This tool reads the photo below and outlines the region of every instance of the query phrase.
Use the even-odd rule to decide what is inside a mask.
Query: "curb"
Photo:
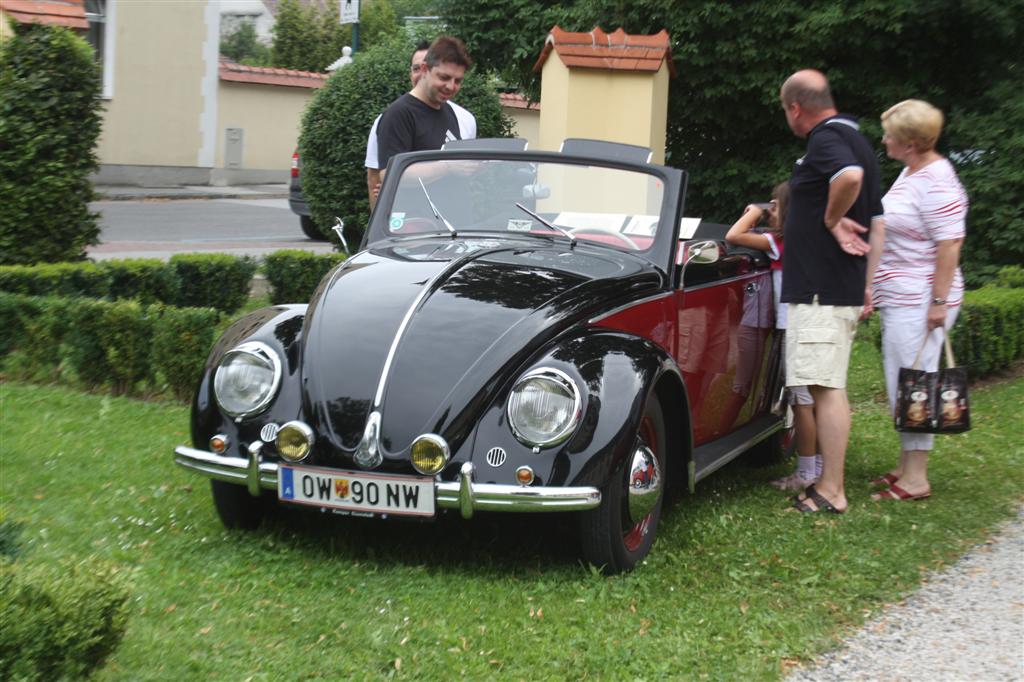
[[[224,199],[286,199],[290,195],[286,192],[270,193],[254,193],[250,192],[240,193],[228,192],[224,193],[190,192],[161,193],[157,192],[137,194],[135,193],[97,192],[97,201],[166,200],[201,200]]]

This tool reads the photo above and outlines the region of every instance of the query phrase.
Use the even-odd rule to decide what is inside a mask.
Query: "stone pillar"
[[[589,138],[644,146],[652,150],[652,163],[664,163],[667,120],[668,78],[675,75],[667,30],[653,35],[630,35],[619,29],[609,35],[596,27],[589,33],[568,33],[556,26],[550,32],[534,69],[541,74],[541,111],[538,149],[557,150],[565,138]]]

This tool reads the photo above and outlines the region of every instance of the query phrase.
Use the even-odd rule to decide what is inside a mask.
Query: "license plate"
[[[278,494],[280,501],[357,512],[417,516],[433,516],[435,512],[434,483],[432,478],[381,474],[309,467],[280,466],[278,480]]]

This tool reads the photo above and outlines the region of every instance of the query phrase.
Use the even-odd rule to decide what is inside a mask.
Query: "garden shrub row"
[[[963,306],[951,334],[951,339],[957,363],[968,366],[972,378],[977,379],[1005,369],[1014,361],[1024,356],[1024,288],[987,286],[976,290],[966,292]]]
[[[82,679],[91,675],[118,646],[125,631],[128,615],[129,591],[124,577],[116,568],[93,559],[54,566],[5,559],[0,562],[0,680],[61,680]]]
[[[226,254],[175,254],[168,263],[155,259],[138,259],[29,265],[0,266],[0,291],[37,296],[71,296],[112,299],[134,299],[144,304],[159,303],[181,307],[211,307],[229,313],[237,310],[248,300],[250,283],[258,265],[251,257],[239,257]]]
[[[133,300],[108,301],[88,298],[52,297],[34,297],[0,292],[0,355],[5,356],[4,369],[9,376],[30,380],[58,380],[92,389],[106,388],[116,393],[145,394],[169,391],[182,400],[191,396],[213,343],[220,314],[212,308],[180,308],[158,304],[145,305]]]
[[[318,254],[300,250],[280,250],[265,256],[262,270],[271,286],[271,302],[275,304],[308,302],[320,281],[333,267],[347,257],[341,253]]]

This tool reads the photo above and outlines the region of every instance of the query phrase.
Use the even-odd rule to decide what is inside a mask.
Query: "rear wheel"
[[[602,500],[599,508],[580,514],[581,538],[585,558],[609,575],[630,570],[647,555],[654,540],[661,515],[666,479],[666,436],[662,408],[653,393],[648,399],[633,450],[616,469],[602,490]]]
[[[303,233],[310,239],[318,241],[326,241],[325,237],[317,227],[310,216],[302,215],[300,217],[300,223]]]
[[[211,479],[211,490],[216,510],[222,523],[226,528],[251,530],[257,528],[263,520],[266,508],[266,502],[262,496],[256,497],[252,496],[244,485],[238,485]]]

